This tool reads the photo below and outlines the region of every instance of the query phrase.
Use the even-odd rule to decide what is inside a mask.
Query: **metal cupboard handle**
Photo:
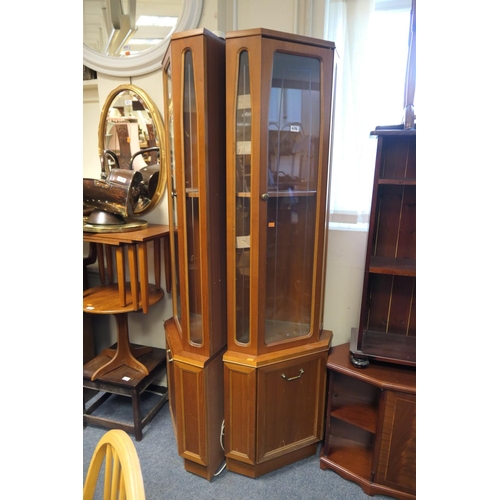
[[[170,363],[173,362],[173,358],[171,356],[171,352],[169,348],[166,352],[167,361]]]
[[[287,378],[285,374],[283,373],[282,372],[281,377],[287,381],[290,381],[295,380],[300,378],[304,372],[304,370],[300,368],[299,375],[293,377]]]

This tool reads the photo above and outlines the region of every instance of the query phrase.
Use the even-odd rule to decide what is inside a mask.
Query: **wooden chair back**
[[[136,449],[132,440],[126,432],[122,430],[114,429],[109,431],[102,437],[97,445],[90,463],[83,490],[83,500],[93,500],[103,463],[104,462],[103,490],[101,498],[105,500],[146,500],[141,468]]]

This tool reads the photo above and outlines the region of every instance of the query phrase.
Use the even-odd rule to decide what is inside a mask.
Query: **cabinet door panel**
[[[411,493],[416,492],[416,396],[388,391],[385,395],[383,418],[375,480],[378,483]]]
[[[179,454],[185,458],[200,464],[206,465],[206,438],[204,417],[205,413],[204,380],[204,372],[201,368],[174,361],[174,373],[176,388],[176,406],[178,450]]]
[[[326,378],[326,352],[259,368],[257,377],[258,390],[257,413],[257,463],[275,458],[294,450],[319,441],[322,437],[324,401]]]
[[[256,387],[256,369],[229,363],[225,363],[224,367],[225,389],[224,409],[225,415],[225,448],[227,457],[251,464],[255,464],[255,409]]]

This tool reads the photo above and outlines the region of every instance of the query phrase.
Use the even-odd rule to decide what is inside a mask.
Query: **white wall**
[[[324,328],[334,332],[332,345],[349,342],[351,328],[358,325],[367,233],[357,231],[331,230],[329,234],[325,297]],[[256,27],[263,27],[323,38],[324,30],[324,2],[319,0],[254,0],[250,2],[243,0],[204,0],[200,25],[214,31],[226,31]],[[130,78],[119,78],[99,74],[96,87],[84,87],[83,172],[84,177],[98,178],[100,170],[97,148],[97,133],[101,108],[109,92],[121,84],[131,83],[143,89],[156,104],[164,119],[162,71],[157,71],[146,75]],[[153,307],[147,315],[136,313],[129,315],[129,333],[132,342],[165,348],[163,322],[171,316],[171,298],[168,294],[162,301]],[[94,320],[95,339],[97,349],[106,347],[116,338],[114,322],[108,318],[99,317]],[[167,200],[164,196],[159,205],[152,213],[143,217],[151,223],[168,224]]]

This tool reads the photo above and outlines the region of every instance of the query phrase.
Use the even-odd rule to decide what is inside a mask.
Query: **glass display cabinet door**
[[[234,126],[235,141],[233,171],[235,199],[234,204],[235,238],[229,237],[235,247],[227,250],[234,253],[235,345],[252,347],[258,351],[280,349],[283,343],[315,341],[311,336],[318,336],[323,275],[323,256],[325,237],[325,212],[327,193],[327,171],[330,110],[331,97],[325,98],[322,93],[333,91],[331,82],[324,89],[325,74],[333,75],[332,62],[290,44],[280,50],[280,42],[268,41],[272,48],[272,60],[259,71],[250,64],[249,50],[238,52]],[[260,90],[260,81],[270,83],[267,89]],[[254,88],[262,92],[261,101],[256,93]]]
[[[312,286],[316,225],[316,200],[318,173],[317,141],[319,136],[320,114],[320,64],[318,59],[276,52],[274,56],[268,117],[268,143],[267,188],[262,197],[266,202],[260,205],[265,213],[261,216],[266,220],[265,243],[265,345],[290,339],[309,336],[311,330]]]

